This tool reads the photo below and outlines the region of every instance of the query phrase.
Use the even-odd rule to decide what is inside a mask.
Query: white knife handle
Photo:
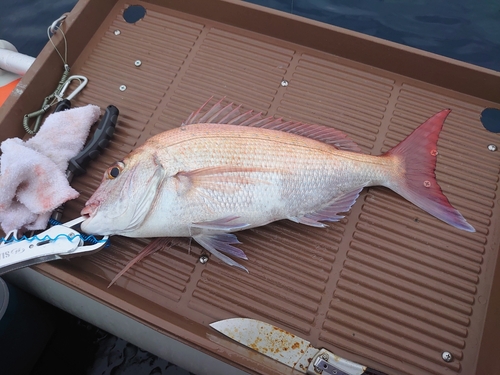
[[[327,375],[361,375],[366,371],[366,367],[339,357],[325,349],[321,349],[311,361],[307,370],[307,373],[316,375],[320,374]]]

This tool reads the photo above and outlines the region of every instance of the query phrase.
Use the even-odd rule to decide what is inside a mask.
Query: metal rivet
[[[117,30],[114,31],[114,35],[116,35],[116,36],[121,34],[121,31],[117,29]]]
[[[124,91],[128,88],[124,85],[121,85],[119,88],[120,91]]]
[[[138,67],[142,65],[142,64],[141,60],[136,60],[134,64],[135,64],[136,67]]]
[[[207,263],[209,259],[208,256],[204,255],[202,255],[199,257],[199,261],[201,264],[205,264]]]
[[[289,84],[290,83],[286,80],[282,80],[281,83],[280,83],[282,87],[287,87]]]
[[[34,245],[32,244],[30,245],[29,246],[30,249],[34,247]]]
[[[451,362],[453,359],[453,357],[451,353],[447,351],[444,351],[442,354],[442,359],[446,362]]]
[[[497,146],[493,144],[489,144],[488,146],[488,150],[493,152],[496,151],[497,151]]]

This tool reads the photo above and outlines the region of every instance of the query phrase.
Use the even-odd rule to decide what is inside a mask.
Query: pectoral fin
[[[218,166],[216,167],[210,167],[202,168],[191,171],[180,171],[173,177],[177,178],[179,184],[178,189],[178,193],[185,193],[194,189],[200,189],[215,190],[225,192],[231,192],[244,186],[259,183],[270,183],[261,179],[251,176],[252,173],[267,171],[262,168],[239,167],[227,166]]]

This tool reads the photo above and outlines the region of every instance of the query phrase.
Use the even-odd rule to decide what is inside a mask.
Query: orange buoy
[[[19,53],[15,47],[10,43],[4,40],[0,40],[0,106],[4,105],[3,104],[19,82],[21,78],[27,71],[34,62],[35,58]]]
[[[10,94],[14,89],[17,85],[21,78],[20,77],[12,81],[3,85],[4,86],[0,86],[0,105],[1,107]]]

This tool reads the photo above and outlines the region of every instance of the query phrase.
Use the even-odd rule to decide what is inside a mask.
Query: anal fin
[[[344,216],[338,213],[349,211],[352,206],[356,201],[364,186],[344,194],[338,197],[327,205],[327,206],[317,211],[309,213],[299,217],[289,217],[288,219],[295,222],[315,227],[325,227],[327,226],[320,221],[326,221],[333,222],[341,220]]]

